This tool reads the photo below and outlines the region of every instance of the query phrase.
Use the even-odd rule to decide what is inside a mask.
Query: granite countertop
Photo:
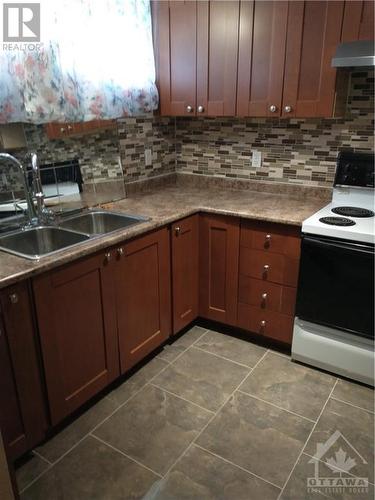
[[[289,195],[247,190],[230,190],[218,188],[204,188],[181,186],[168,186],[153,191],[130,195],[128,198],[101,206],[110,210],[149,217],[150,220],[99,238],[95,238],[77,246],[60,252],[50,257],[43,258],[39,261],[33,261],[22,258],[0,251],[0,288],[5,287],[23,279],[27,278],[116,244],[200,211],[300,226],[302,221],[327,204],[327,199],[312,196],[294,197]]]

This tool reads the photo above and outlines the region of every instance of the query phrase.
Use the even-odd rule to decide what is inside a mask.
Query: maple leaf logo
[[[343,472],[349,472],[356,464],[356,460],[346,456],[348,454],[340,447],[339,451],[335,452],[335,457],[328,458],[325,462],[328,467],[335,473],[340,473],[340,477]]]

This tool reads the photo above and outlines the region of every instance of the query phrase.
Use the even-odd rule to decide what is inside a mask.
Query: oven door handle
[[[313,238],[304,236],[302,241],[308,244],[312,244],[318,246],[323,246],[332,248],[333,247],[342,250],[354,251],[362,253],[370,254],[374,254],[374,247],[361,244],[332,241],[328,241],[317,238]]]

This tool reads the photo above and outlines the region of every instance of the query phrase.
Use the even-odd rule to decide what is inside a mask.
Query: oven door
[[[300,269],[296,310],[296,316],[307,321],[354,333],[369,338],[374,338],[374,246],[370,245],[353,243],[339,240],[304,235],[302,241]]]

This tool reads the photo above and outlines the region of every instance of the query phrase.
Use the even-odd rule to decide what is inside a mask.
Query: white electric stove
[[[374,154],[343,152],[338,158],[332,201],[302,223],[302,235],[301,260],[291,358],[374,386],[374,237],[375,233],[374,166]]]

